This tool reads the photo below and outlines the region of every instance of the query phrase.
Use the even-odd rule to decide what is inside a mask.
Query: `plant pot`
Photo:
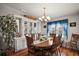
[[[5,52],[0,50],[0,56],[6,56],[6,53]]]

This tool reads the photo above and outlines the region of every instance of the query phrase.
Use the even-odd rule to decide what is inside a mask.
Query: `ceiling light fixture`
[[[46,22],[50,20],[51,20],[49,16],[46,16],[45,11],[46,8],[44,6],[43,10],[44,8],[44,15],[40,18],[38,19],[41,21]]]

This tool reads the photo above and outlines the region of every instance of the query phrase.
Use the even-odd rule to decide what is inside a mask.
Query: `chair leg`
[[[61,56],[60,46],[59,48],[58,46],[57,50],[57,54]]]

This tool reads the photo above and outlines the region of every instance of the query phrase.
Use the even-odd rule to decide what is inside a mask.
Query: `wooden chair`
[[[34,47],[32,46],[33,40],[33,38],[31,37],[26,36],[27,45],[28,49],[28,54],[31,55],[31,54],[34,55]]]
[[[35,54],[36,56],[45,56],[45,53],[48,52],[46,50],[43,49],[46,49],[44,47],[39,47],[37,46],[34,49],[35,50]],[[46,51],[46,52],[45,52]]]
[[[57,54],[62,52],[60,52],[61,42],[59,37],[56,37],[55,33],[53,36],[54,37],[53,40],[53,44],[55,44],[55,47],[52,47],[51,51],[50,52],[56,55],[59,55]]]
[[[73,49],[77,49],[77,42],[79,39],[79,34],[72,34],[70,44],[70,48]]]
[[[55,49],[54,49],[56,52],[55,51],[56,55],[60,54],[61,56],[61,50],[60,49],[61,45],[62,45],[59,37],[57,37],[53,40],[55,40],[54,43],[55,44],[57,45]]]

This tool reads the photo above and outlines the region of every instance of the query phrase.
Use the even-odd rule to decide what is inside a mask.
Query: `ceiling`
[[[43,7],[47,8],[46,9],[46,15],[52,17],[52,18],[55,17],[65,16],[69,15],[78,14],[79,12],[79,4],[77,3],[8,3],[10,4],[6,3],[5,5],[9,6],[22,12],[26,15],[33,16],[38,17],[36,18],[43,16]]]

